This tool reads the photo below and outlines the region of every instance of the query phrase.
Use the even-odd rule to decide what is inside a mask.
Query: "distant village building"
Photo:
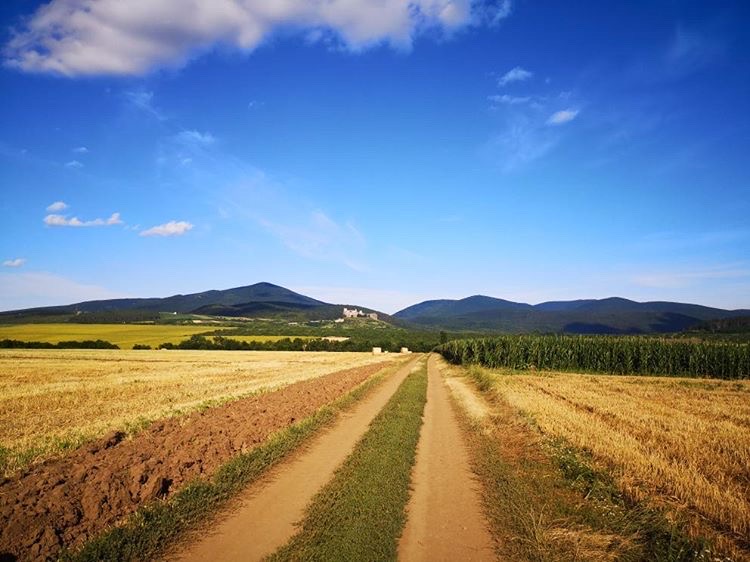
[[[349,309],[345,307],[343,309],[343,318],[351,318],[366,317],[375,320],[379,319],[377,313],[371,312],[373,313],[366,313],[359,309]]]
[[[381,354],[382,352],[382,348],[380,347],[373,347],[372,350],[373,355]]]

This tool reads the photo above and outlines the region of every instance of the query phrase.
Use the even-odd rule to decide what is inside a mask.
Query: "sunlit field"
[[[396,355],[374,356],[368,353],[333,354],[322,352],[240,352],[218,351],[1,350],[0,355],[0,445],[4,451],[6,469],[12,470],[15,465],[43,458],[50,453],[102,434],[108,430],[135,427],[145,421],[190,411],[214,401],[222,401],[353,367],[398,359]]]
[[[525,413],[544,435],[562,437],[578,448],[588,451],[614,474],[622,490],[631,498],[653,502],[687,514],[691,526],[697,531],[704,530],[731,551],[734,540],[750,535],[750,498],[747,491],[750,478],[750,381],[727,381],[646,377],[578,375],[553,373],[527,374],[504,370],[493,371],[482,369],[492,382],[492,389],[512,406]]]

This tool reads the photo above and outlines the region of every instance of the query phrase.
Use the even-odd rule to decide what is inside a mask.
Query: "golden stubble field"
[[[37,461],[113,429],[134,429],[147,421],[185,413],[214,402],[219,402],[313,378],[344,369],[399,359],[393,354],[375,356],[367,353],[186,351],[62,350],[0,350],[0,464],[3,472],[9,473],[33,461]]]
[[[600,376],[554,373],[522,374],[505,371],[484,371],[493,378],[493,389],[509,404],[528,415],[546,436],[564,438],[578,448],[589,451],[595,459],[610,469],[624,492],[634,499],[651,501],[688,514],[695,532],[699,533],[707,528],[725,552],[732,552],[738,541],[743,544],[750,535],[750,381],[727,381],[654,377]]]

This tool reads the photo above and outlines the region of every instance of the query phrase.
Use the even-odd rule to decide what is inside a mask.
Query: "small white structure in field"
[[[382,352],[382,348],[380,347],[373,347],[372,350],[373,355],[381,354]]]
[[[405,354],[411,353],[407,347],[401,347],[400,352],[400,353]]]
[[[336,323],[342,323],[344,322],[344,318],[338,318],[333,321]]]

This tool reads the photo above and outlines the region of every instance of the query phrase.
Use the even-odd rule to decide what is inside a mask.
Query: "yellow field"
[[[61,341],[102,339],[117,345],[123,349],[131,349],[136,344],[150,345],[155,348],[162,343],[170,343],[177,344],[193,335],[216,329],[215,326],[128,324],[95,324],[52,323],[48,324],[25,324],[0,326],[0,339],[10,339],[56,343]],[[312,337],[298,336],[254,335],[252,336],[232,336],[232,339],[261,342],[300,337],[305,340]]]
[[[642,377],[596,376],[568,374],[508,374],[501,371],[485,371],[493,376],[495,391],[511,405],[530,415],[544,434],[554,437],[563,437],[577,447],[591,452],[595,459],[611,469],[623,491],[635,499],[645,499],[688,514],[696,532],[709,532],[725,552],[733,553],[736,539],[750,536],[750,381],[728,381]]]
[[[54,343],[72,340],[93,340],[100,339],[108,341],[117,345],[124,349],[131,349],[136,344],[143,344],[155,347],[162,343],[170,342],[176,344],[195,334],[210,331],[213,327],[199,326],[132,324],[93,324],[53,323],[51,324],[24,324],[0,326],[0,339],[15,339],[25,341],[36,341]]]
[[[121,429],[142,422],[192,410],[209,401],[219,401],[312,378],[351,367],[396,360],[400,356],[393,354],[374,356],[368,353],[282,352],[69,350],[0,350],[0,449],[5,448],[6,470],[10,471],[27,462],[48,456],[66,445],[101,435],[112,429]]]

